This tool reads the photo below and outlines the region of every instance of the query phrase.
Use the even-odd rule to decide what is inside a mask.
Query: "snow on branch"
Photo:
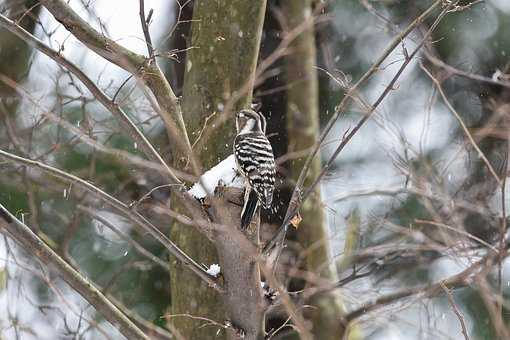
[[[200,178],[198,182],[193,185],[189,191],[192,196],[198,199],[202,199],[209,195],[213,194],[217,186],[222,185],[229,187],[244,188],[244,180],[242,176],[236,172],[236,165],[234,155],[232,154],[209,170],[204,173]]]
[[[210,275],[216,277],[221,273],[221,269],[220,265],[216,264],[212,264],[206,272]]]

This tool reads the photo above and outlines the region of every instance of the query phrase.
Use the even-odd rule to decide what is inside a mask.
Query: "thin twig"
[[[152,8],[149,12],[149,16],[147,18],[145,15],[145,9],[144,0],[139,0],[139,13],[141,24],[145,39],[148,51],[149,57],[150,62],[155,62],[155,57],[154,50],[150,33],[149,28],[150,19],[151,19],[153,11]]]
[[[18,25],[4,16],[0,14],[0,26],[5,28],[20,38],[24,41],[49,57],[60,65],[67,69],[79,79],[102,105],[110,111],[113,115],[121,120],[125,125],[129,134],[140,146],[146,155],[151,159],[160,162],[166,168],[171,179],[176,183],[180,183],[180,181],[152,145],[124,111],[96,86],[89,77],[74,64],[61,55],[58,51],[53,50],[41,41]]]
[[[163,184],[165,185],[160,185],[155,187],[150,190],[139,199],[129,204],[129,207],[133,207],[135,208],[143,201],[150,197],[152,193],[160,189],[165,188],[170,188],[176,185],[174,184]]]
[[[484,82],[489,84],[498,85],[506,88],[510,88],[510,82],[506,81],[499,80],[473,73],[464,71],[447,64],[445,62],[434,56],[433,56],[431,52],[425,49],[423,55],[434,65],[445,70],[447,72],[454,75],[477,81]]]
[[[133,76],[134,75],[129,75],[119,86],[112,98],[111,100],[112,102],[116,102],[116,99],[119,94],[120,93],[122,89]]]
[[[390,83],[365,115],[349,133],[345,135],[340,144],[330,158],[325,166],[311,186],[303,193],[303,186],[313,160],[327,136],[340,116],[346,106],[357,92],[359,86],[374,74],[379,68],[382,63],[410,32],[420,24],[442,1],[438,0],[416,19],[392,41],[382,54],[364,75],[352,86],[339,104],[335,109],[335,112],[321,134],[317,143],[313,151],[306,160],[291,197],[284,221],[277,232],[264,248],[264,254],[268,254],[274,246],[278,243],[282,244],[289,224],[293,217],[297,214],[300,204],[312,193],[324,175],[328,172],[330,167],[338,155],[357,132],[373,114],[376,108],[393,88],[393,86],[404,70],[423,45],[439,21],[446,14],[446,10],[443,10],[436,20],[435,24],[427,33],[420,43],[409,57],[404,62]]]
[[[460,115],[453,106],[448,99],[438,79],[431,74],[421,63],[420,65],[425,74],[432,80],[441,96],[445,104],[455,117],[461,126],[462,129],[473,147],[477,152],[479,156],[485,164],[496,181],[501,186],[502,182],[498,175],[485,155],[482,151],[477,144],[468,128],[465,124]]]
[[[60,23],[80,41],[102,57],[136,76],[143,84],[149,88],[154,95],[161,109],[157,111],[164,123],[169,137],[180,149],[175,151],[180,151],[188,157],[192,157],[191,145],[184,121],[180,104],[178,99],[163,73],[156,63],[152,63],[148,64],[146,59],[143,55],[137,54],[106,37],[91,26],[87,21],[83,19],[63,0],[40,0],[44,6],[53,16]]]
[[[16,163],[22,164],[33,168],[37,168],[52,176],[60,179],[90,193],[95,197],[99,198],[105,203],[131,220],[136,225],[141,227],[157,240],[173,255],[187,267],[195,273],[199,277],[216,290],[221,291],[221,288],[216,279],[207,273],[202,266],[197,263],[186,254],[163,233],[155,226],[144,217],[137,212],[130,209],[127,205],[90,183],[80,178],[59,169],[50,166],[40,162],[28,159],[0,150],[0,157],[10,160]]]
[[[442,280],[440,284],[447,296],[449,302],[460,323],[461,327],[462,334],[464,335],[465,340],[470,340],[466,326],[464,317],[455,302],[452,294],[450,290]]]
[[[178,317],[186,317],[194,320],[198,320],[206,322],[206,323],[198,327],[201,328],[207,326],[216,326],[222,329],[228,329],[233,328],[230,326],[213,320],[209,318],[198,316],[192,315],[188,313],[183,313],[179,314],[167,314],[160,317],[164,318],[168,320],[168,322],[171,318]]]
[[[488,255],[473,264],[460,273],[452,276],[445,280],[425,286],[415,287],[405,289],[379,297],[373,301],[371,301],[354,310],[349,312],[344,318],[344,322],[350,322],[370,312],[408,297],[419,294],[425,297],[429,297],[437,295],[441,290],[442,285],[446,285],[452,289],[462,287],[468,283],[468,279],[477,273],[478,270],[482,269],[487,262],[494,256],[492,255]]]
[[[359,190],[350,191],[345,194],[341,194],[332,198],[332,202],[338,202],[353,198],[360,197],[383,196],[390,196],[392,197],[404,194],[417,196],[426,199],[436,201],[442,204],[453,204],[457,207],[460,207],[470,211],[476,212],[482,215],[493,216],[484,208],[472,203],[462,200],[455,200],[454,202],[450,196],[442,195],[436,193],[432,194],[420,189],[411,187],[405,188],[398,187],[394,188],[383,188]]]
[[[121,333],[129,339],[149,339],[129,318],[110,301],[86,278],[73,268],[56,253],[27,226],[20,221],[0,203],[0,228],[8,231],[25,250],[47,265],[51,265],[67,283],[77,291],[85,299],[92,305],[113,325],[117,327]]]
[[[446,224],[432,221],[417,219],[413,221],[418,224],[424,224],[444,228],[457,233],[465,236],[483,245],[494,252],[495,253],[499,253],[497,248],[480,238],[468,232],[461,229],[454,228]]]
[[[502,302],[503,298],[502,272],[503,262],[506,253],[505,244],[505,236],[507,231],[506,200],[506,188],[508,165],[508,147],[505,151],[505,158],[503,170],[503,176],[500,190],[501,192],[501,206],[502,214],[500,230],[499,241],[498,271],[498,284],[499,292]],[[502,311],[502,303],[498,305],[498,309],[501,314]]]

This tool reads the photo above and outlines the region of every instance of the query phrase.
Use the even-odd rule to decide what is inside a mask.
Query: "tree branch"
[[[505,87],[510,89],[510,82],[505,80],[500,80],[491,78],[481,75],[469,72],[464,71],[454,67],[446,63],[432,54],[430,50],[424,49],[423,54],[431,64],[446,71],[449,75],[453,75],[476,81],[482,82],[494,85]]]
[[[142,28],[146,42],[147,47],[150,60],[150,62],[155,62],[154,50],[151,37],[149,30],[149,26],[148,26],[153,13],[152,9],[150,10],[149,15],[147,18],[145,15],[145,5],[144,0],[139,0],[139,14]]]
[[[59,52],[52,49],[45,44],[40,40],[6,17],[0,14],[0,26],[8,30],[30,45],[49,57],[57,63],[65,68],[79,79],[102,105],[124,124],[128,133],[133,140],[138,143],[146,156],[150,159],[161,163],[168,173],[171,180],[175,183],[180,183],[180,181],[152,145],[124,111],[93,83],[91,79],[73,63],[62,56]]]
[[[97,31],[83,19],[63,0],[40,0],[44,6],[54,17],[59,22],[80,41],[99,55],[141,79],[146,86],[152,91],[160,107],[159,113],[164,122],[171,140],[179,146],[181,153],[188,157],[192,154],[191,146],[184,122],[180,105],[178,99],[172,89],[161,70],[156,63],[148,63],[145,57],[135,53],[106,37]]]
[[[420,65],[425,74],[430,78],[436,87],[441,96],[444,102],[447,107],[457,120],[466,136],[473,147],[477,152],[479,156],[483,161],[498,184],[501,185],[502,181],[483,152],[478,145],[474,139],[471,133],[459,114],[455,109],[448,99],[438,79],[431,74],[423,65]]]
[[[420,294],[424,297],[429,297],[434,296],[444,291],[442,287],[445,285],[451,289],[459,288],[464,286],[468,283],[468,279],[484,266],[495,255],[489,254],[472,265],[460,273],[452,276],[449,278],[427,286],[414,287],[402,290],[379,297],[373,301],[369,302],[354,310],[349,312],[344,318],[344,322],[348,323],[366,314],[389,304],[394,303],[402,299],[415,295]]]
[[[7,159],[26,166],[39,169],[53,176],[82,189],[90,193],[95,197],[100,199],[112,208],[131,220],[135,225],[140,227],[161,243],[165,248],[187,267],[191,270],[209,285],[217,290],[221,289],[216,279],[208,274],[203,268],[186,254],[178,247],[164,234],[155,226],[144,217],[137,212],[132,210],[124,203],[90,183],[80,178],[59,169],[50,166],[40,162],[28,159],[0,150],[0,157]]]
[[[285,236],[287,228],[291,220],[297,213],[302,202],[306,200],[315,189],[340,153],[348,143],[354,136],[372,116],[379,105],[393,88],[394,85],[404,70],[421,48],[439,22],[457,2],[452,3],[442,11],[432,26],[412,53],[408,55],[392,80],[375,102],[368,108],[368,112],[358,122],[355,127],[346,134],[320,173],[312,184],[303,192],[303,186],[308,173],[315,157],[322,144],[346,106],[355,96],[360,85],[379,69],[379,67],[386,58],[401,41],[431,13],[442,1],[438,0],[432,5],[409,25],[405,30],[398,35],[386,49],[381,56],[364,75],[360,78],[356,84],[349,89],[338,106],[336,107],[335,112],[322,133],[313,151],[306,160],[293,192],[286,214],[284,221],[277,233],[266,245],[263,252],[267,255],[276,244],[281,244]]]
[[[67,283],[92,305],[96,308],[96,310],[125,336],[129,339],[149,339],[129,318],[110,301],[86,278],[73,268],[66,262],[25,225],[0,204],[0,228],[5,230],[29,253],[47,265],[51,265]]]
[[[463,314],[461,312],[455,302],[453,296],[450,289],[441,281],[440,283],[442,288],[446,294],[449,302],[454,312],[459,320],[460,325],[461,327],[461,331],[465,339],[465,340],[469,340],[469,337]]]

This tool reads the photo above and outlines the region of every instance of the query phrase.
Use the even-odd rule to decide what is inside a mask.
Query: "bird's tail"
[[[241,230],[245,230],[250,223],[257,209],[258,203],[258,198],[256,192],[249,188],[245,188],[250,193],[245,193],[245,197],[243,209],[241,215]]]

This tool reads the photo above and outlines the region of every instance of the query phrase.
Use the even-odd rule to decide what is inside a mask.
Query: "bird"
[[[260,113],[250,109],[242,109],[236,115],[236,124],[237,134],[234,140],[234,154],[238,172],[245,178],[245,188],[244,203],[241,215],[241,229],[245,230],[250,223],[257,209],[260,205],[266,209],[270,209],[272,203],[276,172],[274,154],[270,143],[266,136],[266,118]]]

